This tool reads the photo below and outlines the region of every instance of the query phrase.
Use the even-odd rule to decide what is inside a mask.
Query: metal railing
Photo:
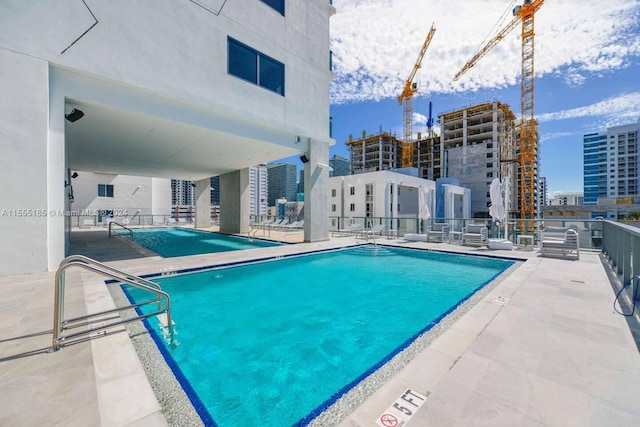
[[[133,240],[134,237],[133,230],[121,224],[114,221],[110,221],[112,222],[109,222],[108,231],[108,237],[111,237],[112,235],[112,228],[115,224],[116,225],[126,230],[128,230],[131,240]]]
[[[603,221],[602,246],[602,252],[609,262],[612,269],[618,276],[623,284],[627,282],[640,272],[640,229],[636,227],[618,222],[608,221]],[[633,283],[632,295],[638,295],[638,288],[639,284],[637,280]]]
[[[52,351],[57,351],[62,347],[75,342],[87,340],[106,335],[110,328],[135,321],[166,314],[166,322],[169,333],[173,334],[173,323],[171,317],[171,302],[169,294],[163,291],[158,284],[114,268],[82,255],[73,255],[64,259],[60,264],[55,276],[55,286]],[[114,280],[154,294],[154,299],[126,306],[68,319],[64,319],[65,289],[65,271],[71,267],[79,267],[97,273]],[[138,308],[150,304],[157,304],[157,310],[150,313],[141,314],[128,318],[123,318],[118,315],[109,317],[104,316],[121,312],[125,310]],[[80,328],[87,328],[82,330],[62,335],[66,331]]]
[[[504,231],[504,223],[496,223],[490,218],[438,218],[420,219],[414,215],[403,217],[347,217],[329,216],[329,231],[343,229],[354,223],[369,224],[373,226],[377,224],[385,224],[388,235],[400,238],[409,233],[423,234],[432,227],[433,223],[447,223],[450,228],[450,233],[460,233],[467,224],[484,224],[489,229],[488,238],[505,238]],[[545,226],[571,227],[577,231],[579,236],[579,245],[581,249],[602,250],[604,220],[526,220],[514,219],[507,222],[507,238],[516,245],[518,236],[522,235],[529,236],[534,245],[538,243],[540,232]]]

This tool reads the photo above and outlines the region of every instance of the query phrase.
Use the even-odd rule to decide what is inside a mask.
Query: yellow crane
[[[403,117],[404,137],[402,145],[402,154],[401,161],[402,167],[408,167],[413,165],[413,153],[414,149],[413,142],[412,118],[413,110],[413,103],[412,98],[414,94],[418,92],[417,83],[413,81],[428,47],[435,32],[434,23],[432,26],[424,42],[417,60],[409,77],[406,81],[403,91],[398,98],[399,104],[403,105]]]
[[[454,77],[454,81],[471,68],[501,40],[521,22],[522,65],[521,78],[521,108],[519,154],[518,162],[520,167],[520,219],[535,219],[536,173],[537,164],[536,127],[534,112],[534,16],[543,4],[545,0],[524,0],[523,4],[514,8],[513,12],[514,18],[479,50],[463,67]]]

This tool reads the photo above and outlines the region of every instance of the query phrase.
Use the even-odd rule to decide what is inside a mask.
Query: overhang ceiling
[[[167,119],[88,103],[74,101],[72,107],[81,110],[85,116],[74,122],[65,121],[65,137],[67,149],[67,164],[70,169],[106,173],[198,180],[300,154],[302,150],[252,138],[244,137]]]

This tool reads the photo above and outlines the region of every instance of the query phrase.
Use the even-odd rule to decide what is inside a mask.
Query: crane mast
[[[535,219],[537,156],[537,151],[536,125],[534,111],[534,16],[545,0],[524,0],[523,5],[515,8],[513,12],[514,18],[495,36],[484,45],[463,67],[454,77],[454,81],[471,68],[515,27],[521,22],[522,65],[521,74],[521,105],[519,155],[518,161],[520,168],[520,219]]]
[[[413,81],[428,47],[435,31],[434,23],[432,26],[423,44],[421,51],[409,77],[406,81],[402,92],[398,99],[399,104],[403,105],[403,130],[404,136],[402,146],[402,150],[401,163],[402,167],[407,167],[413,165],[413,154],[414,150],[413,143],[413,131],[412,127],[413,119],[413,96],[417,91],[417,84]]]

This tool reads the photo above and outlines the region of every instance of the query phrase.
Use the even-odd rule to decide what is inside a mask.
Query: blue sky
[[[416,77],[419,93],[414,99],[414,132],[425,131],[429,100],[433,103],[434,118],[440,113],[495,99],[510,105],[518,118],[520,114],[520,74],[521,52],[519,25],[475,66],[454,83],[453,76],[479,48],[501,16],[505,16],[505,24],[512,19],[511,8],[519,2],[497,0],[333,0],[337,13],[331,19],[331,45],[335,77],[330,90],[334,145],[329,152],[349,157],[345,144],[351,134],[357,139],[365,129],[367,134],[388,131],[400,136],[402,132],[402,108],[396,100],[411,70],[431,25],[435,22],[436,32]],[[582,136],[586,133],[604,130],[608,127],[640,121],[640,0],[609,0],[605,2],[592,0],[547,0],[535,15],[535,111],[541,135],[542,176],[546,176],[550,195],[557,191],[582,191]]]

